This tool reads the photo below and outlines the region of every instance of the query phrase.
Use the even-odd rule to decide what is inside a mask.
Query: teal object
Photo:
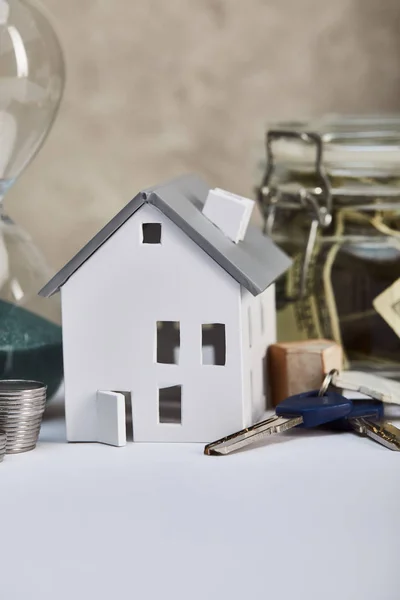
[[[42,382],[47,385],[47,397],[50,398],[57,390],[61,383],[63,377],[62,332],[61,327],[25,309],[7,302],[0,300],[0,379],[28,379]]]

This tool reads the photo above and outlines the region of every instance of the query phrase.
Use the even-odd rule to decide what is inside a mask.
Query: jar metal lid
[[[316,119],[297,121],[287,121],[275,123],[269,129],[282,131],[282,136],[274,141],[274,156],[276,164],[299,173],[313,173],[315,169],[315,148],[298,138],[285,137],[285,133],[293,132],[317,134],[321,138],[323,147],[323,156],[322,160],[326,173],[331,176],[356,178],[367,177],[389,177],[400,176],[400,114],[398,115],[389,115],[346,116],[330,115]]]

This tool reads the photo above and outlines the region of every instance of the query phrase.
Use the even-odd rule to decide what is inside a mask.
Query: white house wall
[[[96,441],[96,390],[128,391],[132,394],[134,441],[210,441],[244,426],[241,353],[241,309],[240,286],[177,227],[156,208],[145,204],[72,276],[62,289],[67,434],[70,441]],[[226,366],[202,366],[201,326],[208,323],[223,323],[226,327]],[[178,365],[156,364],[156,321],[179,321],[181,340]],[[182,424],[158,423],[158,387],[182,385]],[[162,244],[142,244],[142,223],[162,223]]]
[[[255,297],[243,287],[242,290],[242,332],[243,354],[243,372],[245,396],[252,399],[246,417],[248,424],[254,423],[261,418],[266,409],[268,386],[266,370],[266,351],[269,345],[276,341],[275,285],[272,285],[260,295]]]

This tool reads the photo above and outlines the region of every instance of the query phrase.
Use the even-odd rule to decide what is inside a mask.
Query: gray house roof
[[[146,203],[154,205],[180,228],[213,259],[238,282],[250,291],[253,295],[257,295],[263,291],[290,266],[291,261],[276,245],[257,228],[250,225],[244,240],[236,244],[227,237],[201,212],[210,188],[203,180],[193,175],[187,175],[141,192],[134,198],[67,263],[38,293],[42,296],[49,297],[59,290],[82,264],[86,261],[138,210]]]

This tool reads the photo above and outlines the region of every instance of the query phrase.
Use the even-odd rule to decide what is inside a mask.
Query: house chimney
[[[255,202],[249,199],[218,188],[209,191],[202,213],[228,237],[235,243],[244,239]]]

